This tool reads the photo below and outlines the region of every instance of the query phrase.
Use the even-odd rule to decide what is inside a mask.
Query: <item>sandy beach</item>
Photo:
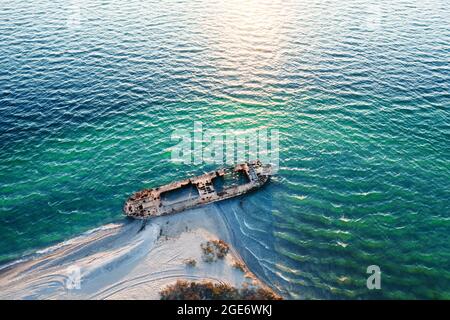
[[[233,266],[237,262],[243,263],[239,254],[231,244],[229,253],[222,259],[212,262],[203,261],[201,244],[213,240],[223,240],[230,244],[230,232],[221,214],[215,205],[209,205],[198,209],[190,210],[180,214],[153,219],[144,226],[142,222],[128,220],[115,224],[109,224],[86,233],[78,237],[41,251],[28,259],[11,265],[0,270],[0,299],[160,299],[159,293],[162,288],[179,280],[207,280],[226,283],[239,288],[245,283],[264,286],[245,266],[245,272]],[[193,259],[197,263],[190,267],[186,262]]]

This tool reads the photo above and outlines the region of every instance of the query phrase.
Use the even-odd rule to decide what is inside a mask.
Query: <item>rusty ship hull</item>
[[[267,164],[265,165],[258,161],[252,161],[239,164],[228,168],[224,168],[198,176],[175,182],[155,188],[147,189],[137,192],[128,198],[123,209],[125,214],[130,217],[139,219],[143,219],[177,213],[189,209],[210,203],[227,199],[239,196],[261,187],[268,181],[272,173],[271,166]]]

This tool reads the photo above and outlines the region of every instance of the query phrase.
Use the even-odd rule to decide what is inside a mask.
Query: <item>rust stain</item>
[[[175,182],[155,188],[147,189],[137,192],[128,198],[124,206],[124,212],[127,216],[140,219],[165,215],[179,212],[209,203],[227,199],[238,196],[259,188],[267,182],[272,173],[271,166],[262,164],[259,160],[242,163],[230,168],[223,168],[195,177]],[[199,194],[195,197],[189,197],[178,201],[166,202],[161,197],[164,193],[179,190],[191,184]],[[214,189],[213,179],[235,174],[242,173],[247,181],[247,183],[231,185],[219,191]]]

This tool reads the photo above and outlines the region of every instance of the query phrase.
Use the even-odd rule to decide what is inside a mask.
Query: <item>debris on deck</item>
[[[255,161],[242,163],[230,168],[224,168],[195,177],[175,182],[155,188],[145,189],[136,193],[129,197],[124,206],[124,212],[127,216],[140,219],[165,215],[180,212],[195,207],[209,203],[227,199],[238,196],[259,188],[268,181],[272,173],[271,164],[264,165],[258,160]]]

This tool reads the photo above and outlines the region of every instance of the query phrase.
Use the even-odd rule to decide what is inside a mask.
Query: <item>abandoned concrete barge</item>
[[[136,193],[129,197],[124,206],[124,212],[127,216],[140,219],[159,216],[176,213],[188,209],[209,203],[227,199],[238,196],[259,188],[268,181],[272,173],[272,169],[269,164],[265,165],[258,161],[247,162],[228,168],[224,168],[195,177],[171,183],[157,188],[145,189]]]

